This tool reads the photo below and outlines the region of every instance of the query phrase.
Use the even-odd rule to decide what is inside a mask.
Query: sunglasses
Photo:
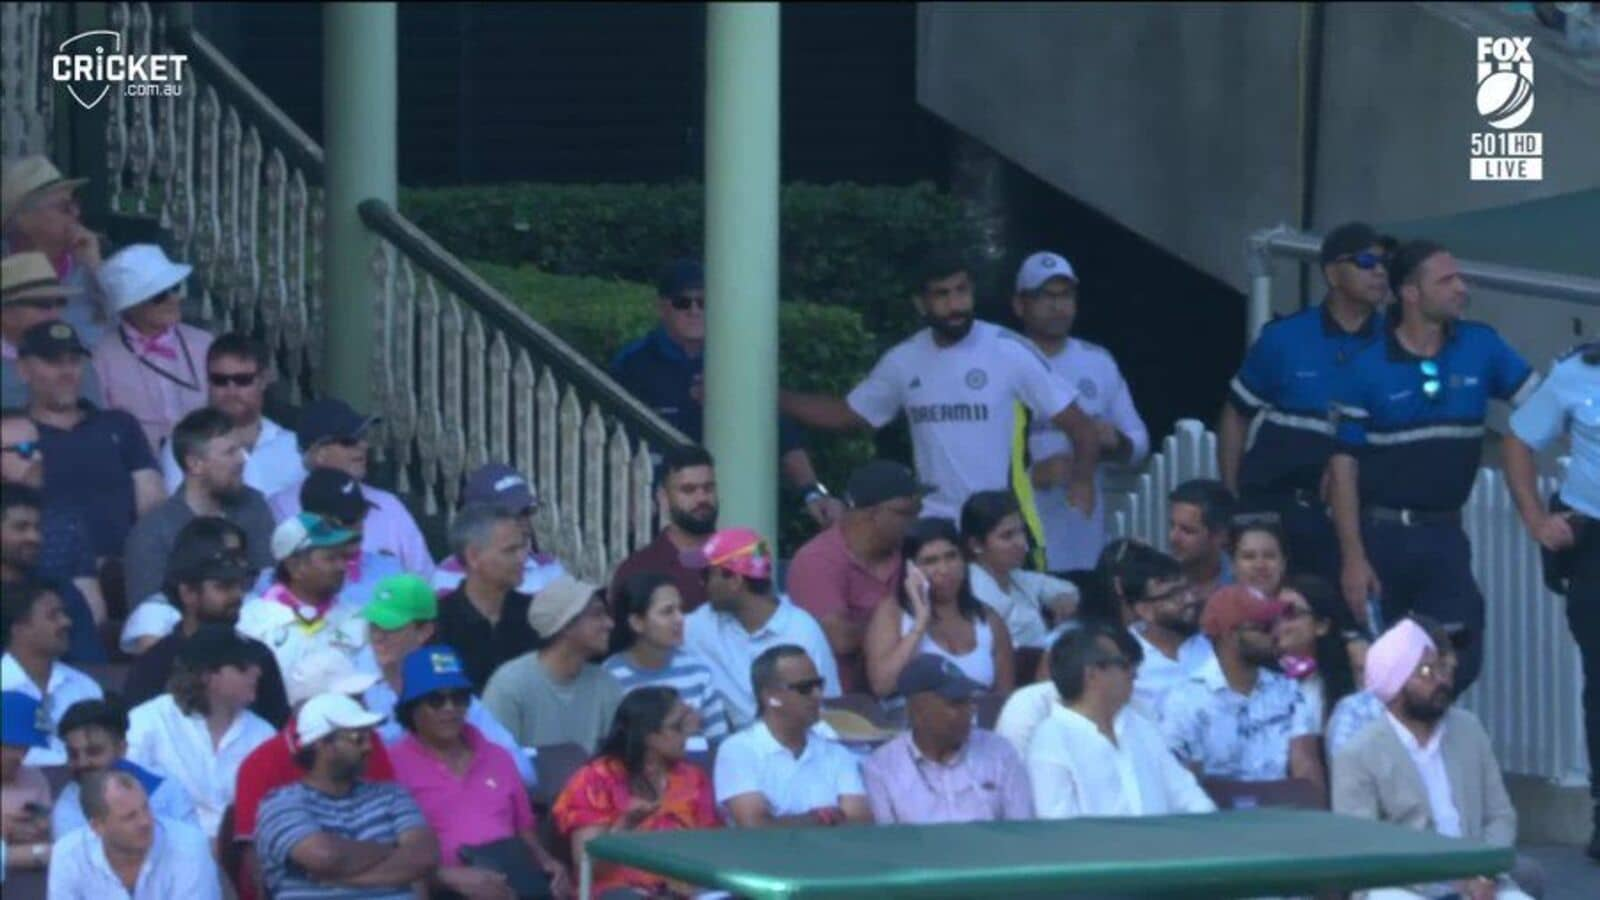
[[[6,306],[18,306],[43,311],[64,309],[67,304],[66,298],[26,298],[6,302]]]
[[[212,372],[208,374],[209,384],[214,387],[224,387],[228,386],[243,387],[249,386],[255,382],[259,373],[237,373],[233,374]]]
[[[789,690],[804,695],[810,695],[819,691],[823,688],[825,682],[823,678],[819,677],[797,682],[788,683],[784,686]]]
[[[670,305],[676,310],[681,311],[685,311],[695,306],[705,309],[705,301],[704,297],[695,297],[681,294],[672,296],[669,300]]]
[[[1422,390],[1425,397],[1431,401],[1438,400],[1442,394],[1443,385],[1440,368],[1436,360],[1429,359],[1419,361],[1418,368],[1423,377]]]
[[[30,460],[37,454],[42,453],[42,446],[40,442],[34,441],[24,441],[19,443],[0,446],[0,452],[7,452],[14,453],[24,460]]]
[[[433,692],[423,697],[421,702],[430,709],[437,710],[450,706],[466,709],[470,706],[472,696],[470,691],[466,689],[452,689]]]
[[[1348,254],[1338,257],[1336,261],[1351,262],[1358,268],[1364,270],[1369,270],[1386,265],[1385,255],[1368,251],[1363,251],[1355,254]]]

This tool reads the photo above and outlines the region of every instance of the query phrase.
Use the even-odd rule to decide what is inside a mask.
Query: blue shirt
[[[1424,360],[1402,347],[1391,324],[1383,339],[1360,353],[1338,405],[1338,435],[1343,451],[1355,455],[1361,464],[1360,497],[1362,505],[1428,511],[1458,511],[1469,497],[1480,463],[1488,399],[1497,398],[1518,406],[1537,385],[1537,377],[1525,360],[1488,325],[1460,320],[1448,328],[1441,348],[1432,359],[1438,368],[1439,391],[1431,398],[1425,392]]]
[[[697,444],[703,439],[703,404],[693,398],[691,391],[703,376],[704,357],[689,355],[659,327],[646,335],[625,345],[612,360],[610,367],[613,377],[634,396]],[[779,417],[779,454],[799,448],[802,442],[798,427],[785,418]]]
[[[1548,377],[1510,418],[1511,431],[1523,442],[1536,449],[1544,449],[1565,431],[1570,431],[1571,459],[1559,497],[1570,507],[1590,517],[1600,518],[1600,363],[1585,362],[1582,355],[1600,346],[1596,344],[1577,348],[1555,364]]]
[[[83,402],[84,419],[68,431],[36,421],[46,459],[43,495],[46,506],[73,508],[81,512],[87,523],[95,555],[120,558],[137,513],[132,473],[142,470],[157,471],[156,462],[140,425],[130,414],[120,410],[102,410]]]
[[[1336,447],[1331,407],[1358,354],[1381,339],[1382,313],[1373,313],[1355,332],[1346,332],[1323,304],[1267,324],[1230,384],[1229,401],[1245,417],[1259,417],[1241,461],[1239,476],[1240,487],[1280,491],[1298,489],[1317,490],[1327,459]]]

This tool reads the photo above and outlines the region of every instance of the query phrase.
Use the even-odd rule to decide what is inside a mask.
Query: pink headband
[[[1386,704],[1400,693],[1407,681],[1415,671],[1426,651],[1437,648],[1425,630],[1410,619],[1404,619],[1383,634],[1369,648],[1365,664],[1365,688]]]

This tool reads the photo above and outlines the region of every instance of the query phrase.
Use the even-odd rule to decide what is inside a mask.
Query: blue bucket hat
[[[0,692],[0,744],[19,747],[48,747],[50,724],[39,701],[25,693],[14,691]]]
[[[428,645],[415,650],[406,657],[402,665],[402,690],[398,702],[404,704],[437,691],[456,689],[471,689],[472,685],[465,673],[459,657],[451,647],[443,645]]]

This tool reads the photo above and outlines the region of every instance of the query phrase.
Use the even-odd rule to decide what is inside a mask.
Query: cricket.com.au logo
[[[83,108],[93,110],[115,87],[124,97],[175,97],[181,95],[188,56],[183,54],[129,54],[123,52],[124,37],[119,31],[95,30],[78,34],[61,43],[50,62],[52,80],[64,84],[68,92]]]
[[[1476,107],[1479,114],[1494,131],[1471,134],[1471,181],[1542,181],[1542,132],[1516,130],[1528,122],[1534,110],[1534,67],[1531,55],[1532,37],[1478,37],[1476,41]]]

